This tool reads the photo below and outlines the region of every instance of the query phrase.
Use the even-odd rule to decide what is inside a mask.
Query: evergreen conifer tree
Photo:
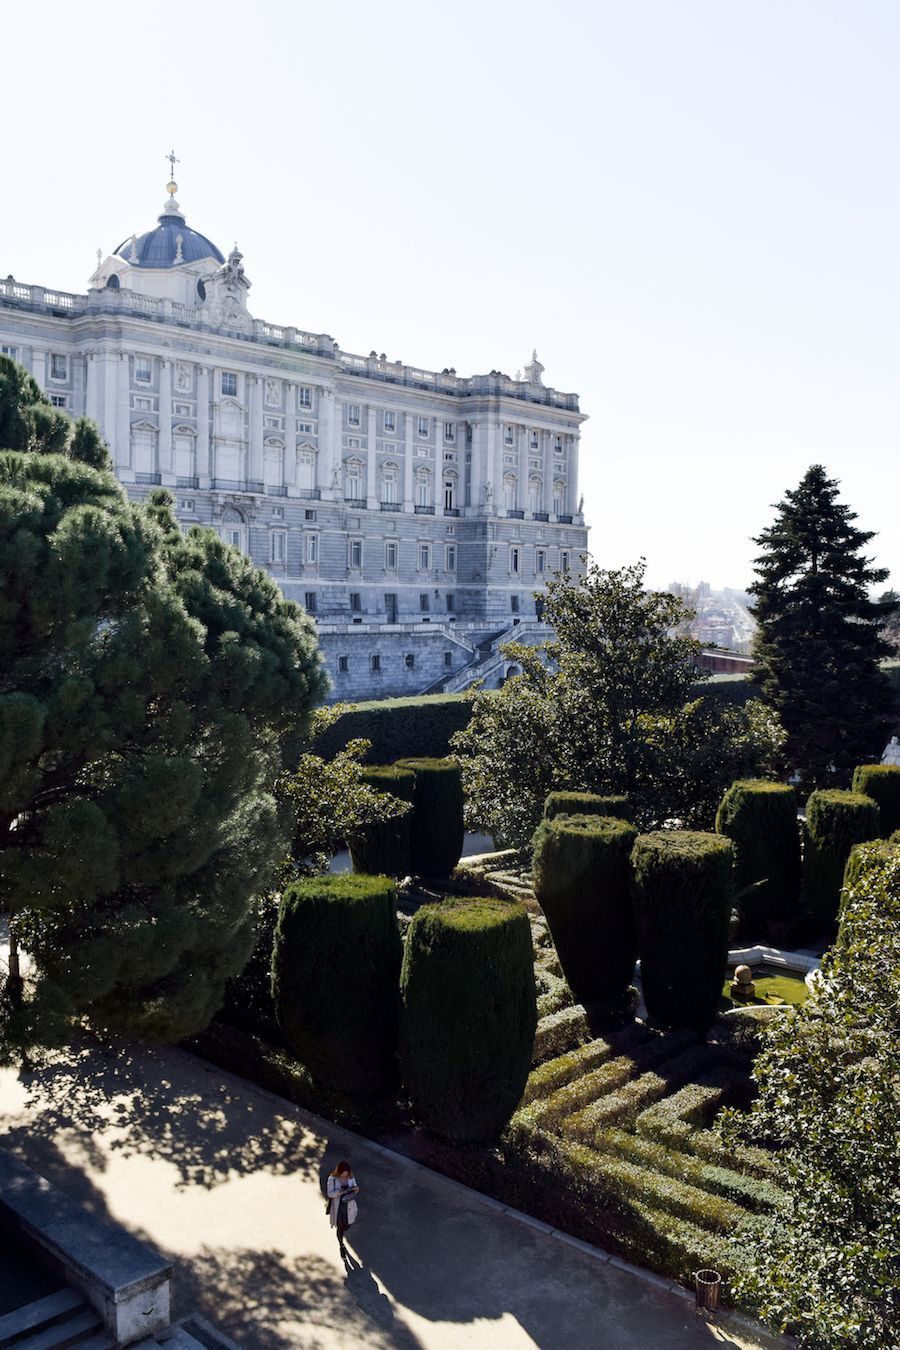
[[[805,787],[843,782],[856,764],[871,758],[880,749],[893,706],[891,691],[878,661],[889,652],[880,631],[890,606],[869,598],[869,588],[885,579],[888,574],[863,553],[874,534],[855,527],[856,513],[838,499],[838,484],[821,465],[813,465],[777,507],[777,519],[754,540],[763,551],[755,562],[757,579],[749,589],[757,600],[752,610],[759,624],[753,649],[757,664],[754,676],[764,701],[777,711],[787,735],[784,754],[788,765],[799,770]]]
[[[252,944],[251,899],[288,843],[270,788],[279,767],[279,738],[301,726],[326,687],[312,622],[259,570],[211,531],[195,529],[182,538],[166,491],[155,492],[146,506],[131,505],[110,471],[108,454],[94,426],[55,411],[22,368],[0,357],[0,437],[0,524],[0,911],[13,933],[10,967],[0,1014],[0,1055],[63,1033],[67,1017],[77,1014],[151,1037],[172,1040],[204,1025],[220,1003],[225,980],[241,968]],[[17,944],[29,954],[35,977],[23,992],[14,958]]]

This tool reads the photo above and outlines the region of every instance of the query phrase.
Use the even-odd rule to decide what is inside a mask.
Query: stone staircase
[[[72,1289],[65,1289],[37,1300],[0,1317],[0,1350],[61,1350],[65,1347],[78,1347],[82,1350],[113,1350],[114,1342],[104,1331],[101,1317],[83,1297]]]

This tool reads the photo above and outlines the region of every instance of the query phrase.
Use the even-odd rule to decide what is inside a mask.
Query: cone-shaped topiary
[[[726,792],[717,811],[715,826],[717,833],[731,839],[735,850],[734,886],[746,925],[757,930],[768,920],[786,920],[796,914],[799,904],[801,877],[801,853],[795,794],[790,786],[765,780],[737,780]]]
[[[604,1004],[612,1015],[623,1010],[637,955],[637,938],[631,894],[629,857],[639,831],[626,820],[594,815],[561,815],[542,822],[534,836],[533,873],[535,895],[545,914],[565,976],[578,1002]]]
[[[831,930],[837,918],[845,867],[853,845],[878,838],[880,826],[878,805],[869,797],[857,792],[834,789],[813,791],[808,800],[806,810],[806,838],[803,869],[803,890],[804,900],[813,917],[823,930]]]
[[[453,1140],[483,1140],[498,1136],[520,1100],[529,1071],[536,1024],[536,998],[530,925],[523,907],[496,899],[461,899],[421,908],[413,919],[406,938],[401,979],[401,1067],[404,1082],[420,1119],[432,1132]]]
[[[410,813],[381,822],[370,823],[349,837],[347,841],[355,873],[406,877],[410,872]],[[363,783],[405,801],[413,802],[415,776],[412,770],[393,766],[369,766],[362,771],[361,779]]]
[[[550,820],[559,815],[585,815],[613,817],[633,821],[633,808],[628,798],[622,795],[602,795],[586,792],[555,791],[548,794],[544,806],[544,820]]]
[[[881,837],[887,838],[900,827],[900,765],[877,765],[860,765],[854,771],[852,783],[853,791],[867,796],[876,802],[879,812]]]
[[[639,937],[642,987],[649,1017],[664,1026],[706,1031],[716,1016],[727,962],[732,890],[733,846],[729,840],[709,833],[682,831],[659,831],[638,836],[632,854],[632,880]]]
[[[352,1095],[374,1095],[392,1090],[397,1081],[398,984],[401,956],[395,888],[387,877],[338,874],[298,880],[284,891],[276,927],[272,969],[272,988],[279,1021],[291,1048],[319,1082]]]
[[[396,767],[412,770],[416,774],[410,823],[410,853],[412,870],[415,875],[437,878],[448,877],[462,855],[464,834],[463,811],[463,792],[459,765],[453,758],[399,760]]]

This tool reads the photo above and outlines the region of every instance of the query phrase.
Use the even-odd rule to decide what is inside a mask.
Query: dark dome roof
[[[157,227],[137,237],[136,242],[137,259],[133,254],[133,241],[131,237],[125,240],[115,249],[115,253],[133,265],[145,268],[167,268],[207,258],[213,258],[221,264],[225,261],[223,254],[209,239],[188,227],[174,202],[169,202],[164,212],[159,217]]]

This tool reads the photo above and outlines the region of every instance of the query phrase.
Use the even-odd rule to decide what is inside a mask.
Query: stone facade
[[[63,293],[9,279],[0,282],[0,351],[22,362],[56,405],[95,419],[111,448],[117,475],[135,498],[159,484],[171,488],[182,525],[210,525],[269,571],[286,594],[316,615],[337,699],[421,692],[484,662],[491,636],[535,618],[535,594],[555,570],[578,569],[587,544],[578,491],[579,412],[577,396],[545,387],[536,353],[517,380],[497,372],[467,377],[344,352],[330,336],[255,320],[247,309],[248,280],[237,248],[226,260],[211,241],[189,228],[172,194],[154,230],[128,240],[96,268],[85,294]]]

